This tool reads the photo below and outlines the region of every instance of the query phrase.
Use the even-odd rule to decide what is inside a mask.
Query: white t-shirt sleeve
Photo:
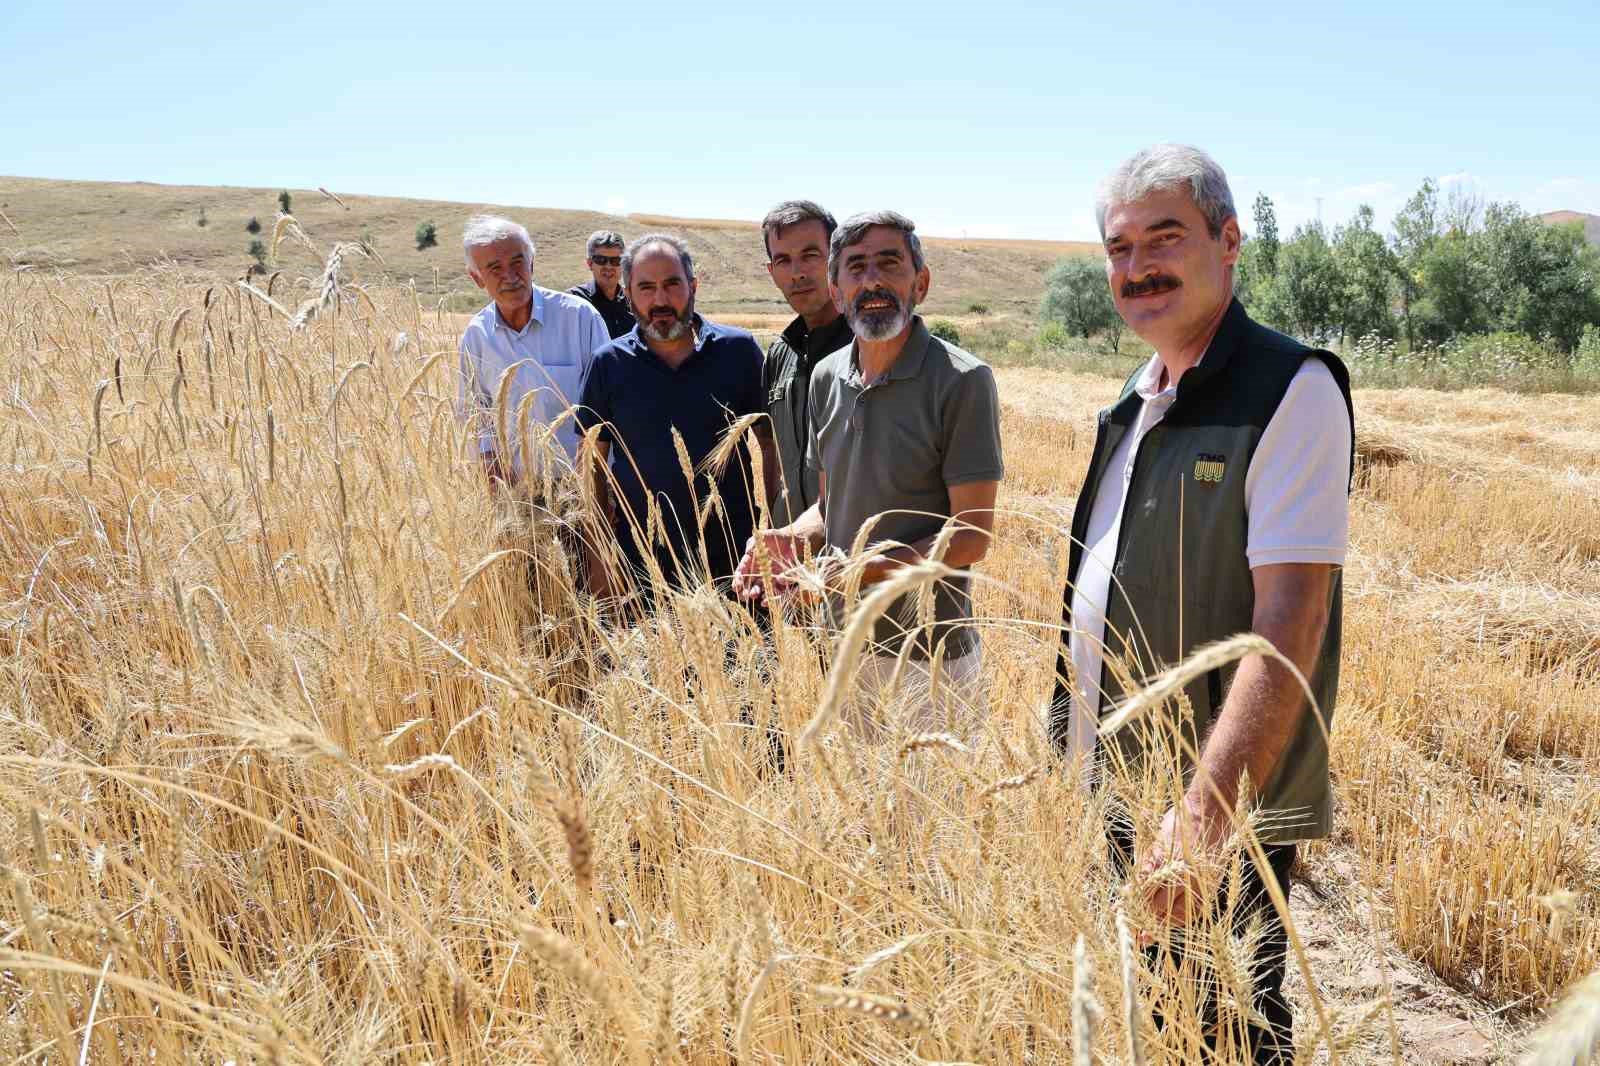
[[[1351,425],[1344,397],[1326,364],[1320,358],[1308,357],[1297,373],[1259,441],[1247,473],[1244,493],[1248,518],[1247,557],[1250,567],[1287,563],[1323,563],[1342,566],[1346,557],[1348,534]]]

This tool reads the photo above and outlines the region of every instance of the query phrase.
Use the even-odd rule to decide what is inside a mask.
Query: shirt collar
[[[912,321],[912,328],[899,354],[884,376],[884,380],[893,381],[910,379],[919,375],[925,363],[928,350],[933,340],[920,315],[914,315]],[[863,381],[860,370],[856,345],[851,342],[850,371],[857,385],[867,385],[872,383]]]
[[[803,317],[797,316],[782,333],[783,338],[790,348],[803,358],[812,354],[828,354],[850,343],[853,338],[846,315],[840,314],[827,325],[815,331],[809,329]],[[818,342],[824,346],[820,349],[815,349]]]
[[[542,326],[543,313],[545,304],[543,290],[537,285],[531,287],[531,310],[529,323],[521,331],[513,330],[505,321],[500,312],[497,301],[491,303],[494,313],[495,322],[498,327],[519,335],[526,332],[533,324],[537,323]]]

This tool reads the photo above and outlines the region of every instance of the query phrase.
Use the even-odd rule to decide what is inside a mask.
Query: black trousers
[[[1250,963],[1255,1008],[1266,1025],[1231,1018],[1233,1048],[1248,1048],[1249,1061],[1262,1066],[1289,1066],[1293,1061],[1292,1010],[1282,989],[1287,963],[1288,939],[1257,866],[1247,855],[1242,862],[1238,899],[1232,913],[1232,927],[1235,934],[1243,933],[1253,921],[1260,920],[1263,930]],[[1206,1044],[1211,1053],[1206,1061],[1218,1063],[1219,1021],[1214,995],[1215,982],[1209,966],[1199,960],[1190,960],[1188,972],[1196,975],[1202,986],[1202,1016],[1207,1029]],[[1106,826],[1111,858],[1119,875],[1126,876],[1134,866],[1133,828],[1116,818]],[[1183,966],[1186,960],[1182,930],[1175,930],[1167,945],[1148,948],[1144,954],[1157,974]],[[1290,844],[1264,846],[1270,872],[1287,898],[1296,845]],[[1220,913],[1228,907],[1229,884],[1225,878],[1213,913]],[[1164,1022],[1158,1010],[1153,1016],[1158,1028]]]

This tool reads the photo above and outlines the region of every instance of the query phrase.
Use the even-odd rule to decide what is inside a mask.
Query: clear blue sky
[[[274,0],[265,3],[0,0],[0,173],[44,177],[293,187],[539,206],[753,218],[778,199],[809,195],[842,215],[868,207],[896,206],[933,234],[1093,238],[1092,193],[1098,178],[1121,157],[1151,140],[1185,140],[1208,148],[1228,170],[1242,211],[1260,190],[1274,197],[1285,229],[1321,210],[1330,223],[1371,201],[1383,222],[1426,175],[1538,211],[1567,208],[1600,213],[1599,5],[1591,1],[1494,9],[1428,0],[1370,3],[1105,4],[1093,10],[999,0],[940,5],[610,2],[497,4]]]

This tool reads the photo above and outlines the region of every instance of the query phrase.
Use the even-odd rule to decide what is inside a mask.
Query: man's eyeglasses
[[[590,255],[589,260],[593,265],[603,267],[619,267],[621,262],[621,256]]]

